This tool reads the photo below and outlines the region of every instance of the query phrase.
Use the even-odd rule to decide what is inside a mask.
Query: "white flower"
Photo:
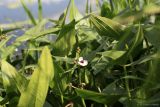
[[[18,52],[18,48],[16,48],[15,51]]]
[[[88,65],[88,61],[83,59],[83,57],[79,57],[78,64],[82,66],[84,66]]]

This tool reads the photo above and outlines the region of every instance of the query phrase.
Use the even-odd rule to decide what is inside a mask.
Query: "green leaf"
[[[75,26],[75,29],[79,29],[79,27],[80,25],[84,26],[84,25],[87,25],[88,27],[89,23],[88,23],[88,20],[84,20],[85,19],[79,11],[75,5],[74,0],[71,0],[71,5],[70,5],[70,14],[69,14],[70,21],[73,21],[74,20],[76,21],[76,26]],[[79,22],[77,23],[77,22]],[[83,19],[83,20],[82,20]]]
[[[10,40],[12,36],[10,36],[8,37],[5,38],[7,39],[0,41],[0,49]]]
[[[73,58],[65,57],[53,56],[55,59],[55,61],[64,62],[71,64],[74,64],[75,59]]]
[[[83,17],[80,13],[75,5],[74,0],[71,0],[70,14],[69,17],[70,17],[70,21],[74,20],[77,21]]]
[[[147,27],[145,34],[145,35],[147,39],[152,45],[158,49],[160,49],[160,34],[159,36],[160,32],[160,27],[158,26],[153,26],[148,28]]]
[[[139,25],[138,30],[134,38],[133,37],[133,41],[130,48],[129,49],[127,53],[128,55],[132,53],[136,48],[136,46],[137,48],[139,44],[141,44],[144,38],[143,36],[144,36],[142,27]]]
[[[28,8],[24,2],[24,0],[20,0],[22,5],[24,9],[31,21],[33,25],[36,25],[37,24],[34,18],[34,17],[31,12]]]
[[[91,100],[99,103],[106,104],[111,104],[117,101],[122,95],[120,94],[111,94],[99,93],[92,91],[86,90],[75,88],[76,91],[78,96],[79,96],[87,100]]]
[[[14,42],[12,45],[2,48],[1,57],[2,59],[6,59],[7,57],[15,52],[16,47],[17,47],[21,45],[19,42]]]
[[[11,28],[3,29],[1,33],[1,34],[5,34],[16,30],[20,29],[20,27],[13,27],[15,28]],[[15,26],[15,25],[14,24],[14,26]]]
[[[149,55],[142,57],[135,61],[129,64],[125,65],[126,66],[134,66],[140,64],[145,63],[151,60],[158,58],[160,58],[160,57],[157,53],[155,54]]]
[[[38,24],[34,27],[25,32],[25,34],[21,36],[16,39],[16,42],[24,42],[30,40],[32,40],[38,38],[42,36],[44,36],[48,34],[54,33],[60,30],[58,29],[60,28],[56,28],[44,29],[44,25],[46,24],[46,20],[42,20],[44,21],[40,21],[42,22]]]
[[[101,36],[107,36],[112,38],[117,39],[121,38],[121,34],[125,27],[126,26],[122,25],[117,22],[107,18],[99,16],[92,14],[90,15],[90,19],[97,31]]]
[[[95,30],[88,27],[83,27],[85,26],[78,28],[78,39],[80,44],[87,42],[92,41],[97,39],[99,35],[98,34]]]
[[[76,37],[75,25],[75,21],[72,21],[72,22],[66,25],[61,29],[57,39],[53,44],[53,52],[55,56],[64,56],[70,54],[71,51],[76,42],[75,35]]]
[[[101,7],[101,16],[103,17],[112,18],[113,16],[113,12],[111,10],[109,2],[104,1]]]
[[[13,90],[16,88],[17,87],[21,94],[22,93],[23,93],[26,88],[27,84],[28,84],[27,79],[17,72],[15,68],[7,62],[4,60],[2,60],[1,63],[2,75],[4,86],[6,89]],[[15,86],[16,84],[16,87]]]
[[[111,51],[98,52],[98,54],[102,54],[100,55],[105,56],[113,59],[114,60],[115,60],[122,56],[122,54],[123,56],[126,51],[121,51],[113,50],[109,50]]]
[[[18,107],[43,107],[47,94],[48,90],[49,84],[53,78],[54,76],[54,68],[51,55],[49,50],[48,47],[44,47],[43,51],[42,52],[41,56],[38,63],[38,69],[37,67],[33,73],[28,86],[25,91],[21,94],[19,102]]]
[[[42,14],[42,1],[40,0],[38,0],[38,13],[39,21],[40,23],[43,17]]]
[[[131,12],[132,11],[127,12],[123,12],[122,14],[115,17],[114,17],[113,21],[114,20],[122,24],[126,24],[135,22],[141,19],[145,16],[148,16],[160,13],[160,9],[159,5],[158,5],[151,3],[147,5],[143,7],[144,8],[139,11],[135,11]]]
[[[42,73],[45,73],[49,80],[50,81],[53,79],[54,75],[54,69],[53,65],[52,56],[49,49],[47,48],[49,47],[44,47],[44,49],[42,51],[41,57],[40,57],[38,65],[39,69]]]
[[[54,92],[56,92],[57,95],[61,95],[59,94],[63,95],[63,93],[67,87],[67,82],[66,84],[67,80],[66,82],[66,76],[63,75],[65,72],[62,67],[58,65],[58,64],[54,62],[54,69],[55,73],[53,81],[50,83],[54,83],[52,84],[55,85],[50,87],[52,88]]]

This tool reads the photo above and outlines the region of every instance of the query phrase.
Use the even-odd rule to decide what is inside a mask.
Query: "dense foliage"
[[[86,1],[86,11],[84,16],[78,10],[74,3],[74,0],[70,0],[67,8],[61,15],[58,20],[48,19],[44,19],[42,16],[42,11],[43,7],[40,0],[38,0],[38,12],[39,18],[36,20],[23,0],[21,0],[22,5],[31,22],[32,26],[24,29],[24,26],[20,26],[6,29],[1,28],[0,45],[0,107],[74,107],[144,107],[160,106],[160,77],[159,79],[160,74],[159,70],[160,62],[160,0],[96,0],[96,11],[92,11],[92,6],[89,0]],[[24,34],[18,37],[8,46],[8,42],[16,35],[12,32],[18,29],[24,31]],[[22,49],[17,51],[17,49]]]

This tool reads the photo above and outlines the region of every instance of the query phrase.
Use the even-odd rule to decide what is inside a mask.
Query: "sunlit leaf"
[[[122,25],[117,22],[107,18],[99,16],[92,14],[90,15],[90,19],[97,31],[101,36],[107,36],[112,38],[117,39],[121,38],[121,34],[125,27],[126,26]]]
[[[4,85],[6,89],[13,89],[14,91],[15,86],[16,84],[16,86],[21,93],[23,93],[26,88],[26,87],[28,83],[25,77],[24,77],[20,74],[19,74],[15,68],[7,62],[4,60],[1,61],[2,72],[2,76]]]
[[[23,7],[26,13],[30,19],[33,25],[36,25],[37,24],[34,18],[34,17],[31,12],[28,8],[24,2],[24,0],[20,0]]]
[[[40,0],[38,0],[38,11],[39,23],[41,21],[43,17],[42,12],[42,1]]]
[[[25,92],[24,92],[21,94],[19,102],[18,107],[43,107],[43,105],[45,101],[47,95],[49,84],[53,78],[54,76],[54,69],[51,55],[49,49],[47,47],[44,47],[43,51],[42,49],[42,53],[38,63],[38,69],[37,67],[33,73],[27,88],[26,88]]]
[[[48,34],[54,33],[60,30],[58,29],[60,28],[56,28],[44,29],[44,25],[46,24],[46,20],[43,20],[42,22],[38,24],[34,27],[25,32],[25,34],[21,36],[16,39],[17,42],[24,42],[28,40],[32,40],[38,38],[42,36],[44,36]]]
[[[160,7],[158,5],[150,3],[151,4],[149,4],[145,6],[144,7],[142,10],[138,11],[134,12],[136,11],[132,12],[124,12],[123,14],[116,17],[113,18],[115,19],[112,19],[122,24],[126,24],[135,22],[135,21],[139,20],[145,16],[147,16],[160,13]]]
[[[102,54],[100,55],[105,56],[111,58],[115,60],[122,56],[122,54],[123,56],[126,51],[121,51],[111,50],[109,51],[100,52],[97,54]]]
[[[83,17],[79,12],[76,6],[75,5],[74,0],[71,0],[70,13],[70,21],[75,20],[76,21],[82,18]]]

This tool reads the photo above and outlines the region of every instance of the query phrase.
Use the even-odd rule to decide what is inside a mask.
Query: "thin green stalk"
[[[33,16],[31,12],[28,8],[24,2],[24,0],[20,0],[23,7],[25,11],[30,19],[30,20],[34,26],[35,25],[37,24],[36,21]]]
[[[129,99],[131,99],[131,95],[129,87],[129,82],[127,78],[125,78],[125,84],[127,92]],[[126,66],[123,66],[125,76],[129,75],[127,73]]]
[[[132,5],[131,0],[129,0],[129,4],[130,10],[132,9]]]
[[[89,0],[87,0],[86,7],[86,11],[85,9],[86,14],[90,13],[88,12],[89,8]]]
[[[90,2],[90,8],[88,9],[90,9],[89,13],[92,13],[92,2]]]
[[[38,0],[38,13],[39,23],[41,21],[43,17],[42,14],[42,4],[41,0]]]
[[[24,59],[22,63],[22,73],[24,73],[26,64],[26,62],[29,52],[28,48],[26,53],[26,55],[24,51],[23,55],[24,53]]]
[[[146,37],[144,35],[144,40],[146,44],[147,48],[147,53],[150,53],[150,49],[148,48],[150,48],[149,43]]]
[[[85,102],[83,98],[81,98],[83,107],[87,107],[86,106]]]
[[[68,4],[67,8],[64,15],[64,18],[62,24],[62,28],[64,26],[67,15],[67,14],[69,10],[70,5],[72,0],[70,0]]]
[[[78,69],[78,76],[80,86],[82,82],[82,77],[81,79],[82,75],[82,74]]]
[[[114,10],[113,1],[111,0],[109,0],[112,13]]]
[[[135,72],[133,71],[134,69],[134,65],[131,65],[132,73],[133,76],[137,76]],[[133,84],[132,88],[133,88],[137,86],[137,82],[133,80],[132,82]],[[133,63],[133,57],[130,55],[129,57],[130,63]]]
[[[57,85],[60,93],[61,102],[63,106],[64,101],[63,96],[63,95],[62,91],[59,85],[60,84]]]
[[[0,35],[2,35],[2,32],[3,30],[0,26]]]
[[[104,107],[109,107],[106,105],[104,105]]]
[[[149,0],[145,0],[145,2],[148,6],[149,3]]]
[[[127,78],[125,78],[125,84],[128,95],[129,98],[131,98],[131,95],[129,87],[129,82]],[[127,69],[126,71],[126,66],[123,66],[124,72],[125,77],[128,76]],[[130,54],[128,56],[131,62],[133,62],[131,58],[132,58]],[[127,44],[125,46],[127,51],[128,49],[129,51],[129,48]]]
[[[101,9],[101,4],[99,0],[96,0],[96,5],[97,9]]]

